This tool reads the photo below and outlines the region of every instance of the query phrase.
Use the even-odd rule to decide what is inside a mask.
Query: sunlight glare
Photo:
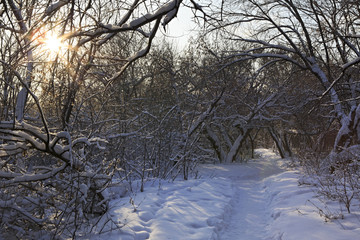
[[[34,41],[38,46],[39,47],[37,53],[42,57],[44,61],[49,61],[51,62],[58,58],[63,58],[65,53],[69,50],[72,50],[72,46],[67,43],[67,40],[64,34],[59,34],[59,31],[55,28],[49,29],[51,30],[40,29],[34,32],[32,36],[32,41]]]
[[[51,33],[47,33],[45,38],[44,41],[44,43],[47,49],[54,53],[58,53],[59,52],[61,47],[62,47],[62,43],[60,38],[59,38],[55,35]]]

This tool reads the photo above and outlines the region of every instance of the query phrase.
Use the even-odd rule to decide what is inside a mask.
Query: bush
[[[316,159],[312,161],[305,161],[304,167],[307,171],[307,173],[313,175],[317,180],[316,186],[318,187],[319,196],[341,203],[350,214],[355,205],[353,204],[354,200],[360,200],[360,175],[359,171],[360,167],[360,146],[356,145],[344,150],[339,153],[331,152],[326,158],[320,159]]]

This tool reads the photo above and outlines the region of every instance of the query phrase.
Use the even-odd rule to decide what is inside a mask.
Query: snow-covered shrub
[[[44,151],[39,151],[30,148],[25,152],[0,159],[0,215],[1,219],[0,228],[4,236],[16,235],[19,239],[35,239],[41,236],[53,237],[57,236],[72,238],[86,225],[92,224],[84,220],[103,215],[107,210],[108,200],[103,192],[111,181],[113,173],[116,168],[116,161],[103,161],[106,156],[98,148],[99,140],[94,141],[82,138],[72,141],[68,138],[64,140],[65,133],[53,136],[60,139],[51,145],[51,141]],[[41,150],[42,144],[47,145],[42,141],[40,132],[36,131],[34,126],[33,131],[27,129],[27,133],[40,136],[37,140]],[[9,130],[13,135],[20,134],[21,130]],[[60,154],[59,149],[63,149],[60,158],[58,154]],[[11,141],[6,143],[11,146]],[[88,152],[84,154],[84,148]]]
[[[350,213],[352,204],[351,204],[354,199],[360,199],[359,190],[360,192],[360,145],[355,145],[348,148],[339,153],[333,153],[329,155],[327,164],[323,164],[326,166],[329,166],[329,174],[325,173],[323,178],[322,176],[321,187],[321,192],[326,195],[332,199],[337,200],[342,203],[343,203],[349,213]]]
[[[348,148],[339,153],[332,152],[325,158],[314,161],[310,165],[308,161],[305,168],[309,174],[312,174],[317,180],[316,185],[318,189],[319,196],[341,203],[349,214],[355,206],[354,204],[354,200],[359,201],[360,199],[360,145],[355,145]]]

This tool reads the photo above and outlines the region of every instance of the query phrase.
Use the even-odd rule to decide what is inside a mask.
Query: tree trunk
[[[291,155],[290,147],[288,143],[287,142],[287,138],[282,139],[281,135],[278,133],[277,133],[275,129],[271,127],[272,128],[268,128],[268,130],[275,143],[278,150],[281,158],[283,158],[290,157]]]
[[[237,155],[241,147],[243,142],[245,141],[248,136],[249,132],[250,134],[251,129],[246,129],[244,134],[241,134],[241,132],[235,141],[230,149],[230,150],[226,157],[226,161],[227,163],[234,162]]]
[[[212,146],[215,151],[218,158],[221,163],[225,161],[226,159],[226,154],[223,149],[221,145],[221,144],[220,140],[216,134],[210,127],[211,126],[206,126],[207,137],[209,140]]]
[[[359,104],[355,110],[355,108],[346,116],[344,116],[341,120],[341,126],[336,137],[334,147],[334,151],[338,153],[354,144],[359,144],[360,142],[360,106]]]

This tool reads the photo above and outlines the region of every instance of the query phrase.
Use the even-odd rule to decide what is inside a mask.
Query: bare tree
[[[214,95],[219,91],[223,91],[223,97],[210,117],[206,122],[203,137],[207,140],[208,144],[204,144],[204,149],[212,150],[219,162],[229,162],[242,161],[246,158],[252,158],[255,145],[255,137],[259,137],[266,129],[271,129],[270,134],[277,143],[280,154],[284,157],[291,155],[290,149],[286,140],[286,130],[282,131],[281,135],[277,134],[278,129],[282,122],[289,122],[291,117],[295,111],[296,98],[289,94],[289,89],[295,85],[292,83],[290,88],[289,82],[293,75],[282,74],[287,67],[282,64],[273,63],[267,68],[260,71],[249,61],[235,61],[227,55],[245,46],[238,45],[231,41],[223,40],[223,45],[218,44],[218,48],[211,48],[211,43],[205,44],[201,56],[203,63],[201,75],[206,76],[206,83],[202,88],[203,93],[209,96]]]
[[[257,66],[260,72],[276,62],[287,64],[294,67],[299,71],[303,71],[306,76],[312,76],[321,86],[323,90],[322,94],[318,94],[316,101],[332,106],[332,116],[339,122],[340,128],[334,146],[334,150],[339,152],[353,144],[359,144],[358,128],[359,112],[357,73],[359,60],[359,38],[356,34],[359,20],[359,8],[354,2],[332,0],[319,2],[310,0],[306,1],[288,0],[275,1],[267,0],[250,0],[246,1],[232,1],[229,6],[224,2],[222,8],[221,16],[227,16],[224,21],[215,23],[216,29],[221,28],[231,40],[245,43],[248,47],[231,52],[228,56],[235,62],[240,61],[254,61],[261,64]],[[267,61],[260,62],[259,58]],[[289,68],[291,72],[295,68]]]

